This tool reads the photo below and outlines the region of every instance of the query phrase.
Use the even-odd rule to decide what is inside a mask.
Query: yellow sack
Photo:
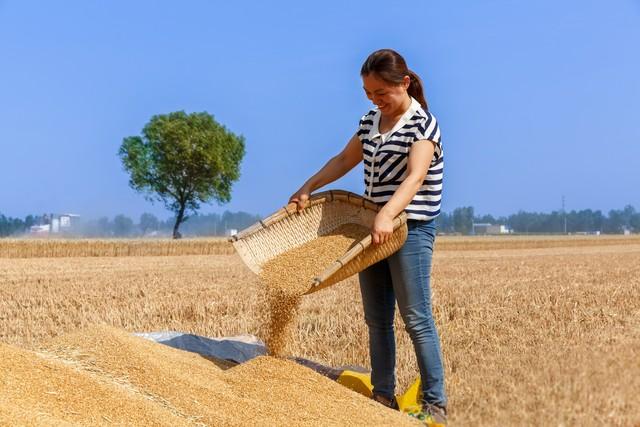
[[[370,378],[370,373],[365,373],[348,370],[344,370],[338,377],[336,381],[340,384],[353,390],[369,398],[372,396],[372,386]],[[420,399],[420,390],[421,382],[419,377],[402,395],[395,395],[400,411],[408,414],[420,412],[421,408]],[[426,422],[429,427],[438,427],[443,426],[440,424]]]

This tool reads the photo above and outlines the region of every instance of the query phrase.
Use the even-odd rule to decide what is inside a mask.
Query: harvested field
[[[597,236],[579,235],[565,236],[543,235],[534,236],[512,235],[505,235],[503,236],[476,236],[472,237],[460,236],[439,236],[436,240],[436,250],[457,251],[480,250],[521,249],[531,249],[538,248],[542,249],[557,248],[561,248],[615,246],[633,244],[640,244],[640,235],[603,235]]]
[[[199,238],[178,240],[168,239],[29,239],[6,239],[0,240],[0,258],[46,258],[69,257],[101,257],[124,256],[157,256],[234,254],[233,246],[223,238]]]
[[[578,240],[551,238],[547,246],[540,244],[544,239],[516,239],[520,249],[501,246],[483,249],[481,245],[496,238],[467,239],[457,250],[447,250],[447,239],[437,238],[432,285],[436,320],[442,340],[452,425],[575,425],[583,426],[610,425],[633,426],[640,424],[640,286],[640,239],[634,236],[614,242],[607,237],[602,236]],[[0,341],[25,349],[49,348],[50,356],[64,353],[48,344],[51,337],[103,323],[129,331],[176,330],[211,336],[225,336],[247,333],[265,337],[268,322],[265,291],[236,255],[194,255],[167,257],[127,257],[0,259]],[[289,349],[293,354],[330,365],[368,365],[367,335],[356,278],[303,298]],[[417,372],[410,340],[397,320],[399,392],[415,379]],[[20,406],[0,407],[0,424],[23,416]],[[49,413],[38,417],[38,424],[56,423],[58,415]],[[253,399],[250,386],[245,399]],[[132,367],[144,362],[133,358]]]
[[[38,258],[73,257],[150,256],[211,255],[235,254],[232,245],[224,238],[197,238],[180,240],[166,239],[4,239],[0,239],[0,258]],[[640,236],[635,235],[627,236],[613,235],[591,236],[508,236],[480,236],[474,237],[452,236],[438,236],[436,243],[437,250],[456,251],[479,250],[522,249],[563,247],[592,247],[640,244]]]

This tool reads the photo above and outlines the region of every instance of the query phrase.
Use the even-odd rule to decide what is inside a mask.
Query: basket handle
[[[343,255],[328,267],[319,275],[313,279],[311,287],[304,293],[307,294],[312,293],[318,286],[336,273],[341,268],[360,254],[373,244],[372,236],[370,233],[359,241]],[[393,228],[394,232],[407,222],[407,218],[406,213],[402,212],[393,221]]]

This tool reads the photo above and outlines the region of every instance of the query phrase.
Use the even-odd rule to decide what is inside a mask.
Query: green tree
[[[623,232],[623,228],[625,225],[625,216],[623,210],[610,210],[608,217],[605,223],[604,230],[602,230],[606,233],[613,234],[618,234]]]
[[[623,210],[622,212],[622,216],[624,223],[625,228],[629,229],[629,230],[633,228],[632,225],[632,220],[634,216],[636,213],[636,211],[634,207],[630,205],[626,205]]]
[[[125,215],[120,214],[114,217],[113,224],[113,231],[115,236],[120,237],[124,237],[129,236],[132,232],[134,225],[133,220]]]
[[[436,218],[436,225],[438,233],[448,233],[453,232],[453,224],[452,215],[445,212],[441,212]]]
[[[487,223],[492,224],[494,225],[499,223],[499,222],[493,215],[489,214],[486,214],[482,216],[477,216],[474,218],[474,222],[479,223]]]
[[[26,228],[25,223],[21,219],[17,218],[7,217],[1,214],[0,215],[0,237],[6,237],[15,234],[24,232]]]
[[[630,225],[633,231],[637,233],[640,232],[640,212],[637,212],[633,214],[633,215],[630,219]]]
[[[143,235],[150,230],[154,231],[159,228],[160,222],[157,217],[152,214],[148,213],[143,213],[140,218],[139,226]]]
[[[113,227],[108,217],[102,217],[97,220],[96,224],[96,228],[98,235],[105,236],[111,236]]]
[[[240,174],[240,164],[245,152],[244,137],[233,134],[206,112],[188,114],[180,111],[168,114],[153,116],[144,128],[141,136],[131,136],[124,139],[119,151],[119,155],[126,171],[130,174],[130,186],[137,191],[143,193],[149,201],[162,201],[166,208],[175,213],[175,222],[173,228],[173,238],[180,238],[179,227],[188,217],[187,212],[196,212],[202,203],[207,203],[214,200],[221,204],[230,201],[232,183],[238,179]]]
[[[454,230],[457,232],[464,234],[471,234],[473,228],[474,208],[472,207],[463,207],[454,209],[452,216],[453,220]]]
[[[35,217],[32,215],[27,215],[25,218],[24,225],[25,223],[25,229],[28,230],[31,226],[35,225],[37,221]]]

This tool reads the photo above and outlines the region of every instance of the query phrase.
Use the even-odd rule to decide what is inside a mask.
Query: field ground
[[[451,425],[640,425],[640,237],[579,237],[560,238],[472,238],[443,237],[438,239],[433,274],[434,313],[443,344]],[[236,255],[220,251],[215,255],[78,257],[42,258],[0,258],[0,341],[35,350],[45,339],[102,322],[129,331],[177,330],[209,336],[227,336],[245,333],[265,336],[266,313],[261,285]],[[289,353],[331,365],[368,365],[367,335],[356,278],[305,298]],[[398,393],[415,380],[417,370],[410,341],[397,318]],[[139,247],[137,255],[146,254]]]

